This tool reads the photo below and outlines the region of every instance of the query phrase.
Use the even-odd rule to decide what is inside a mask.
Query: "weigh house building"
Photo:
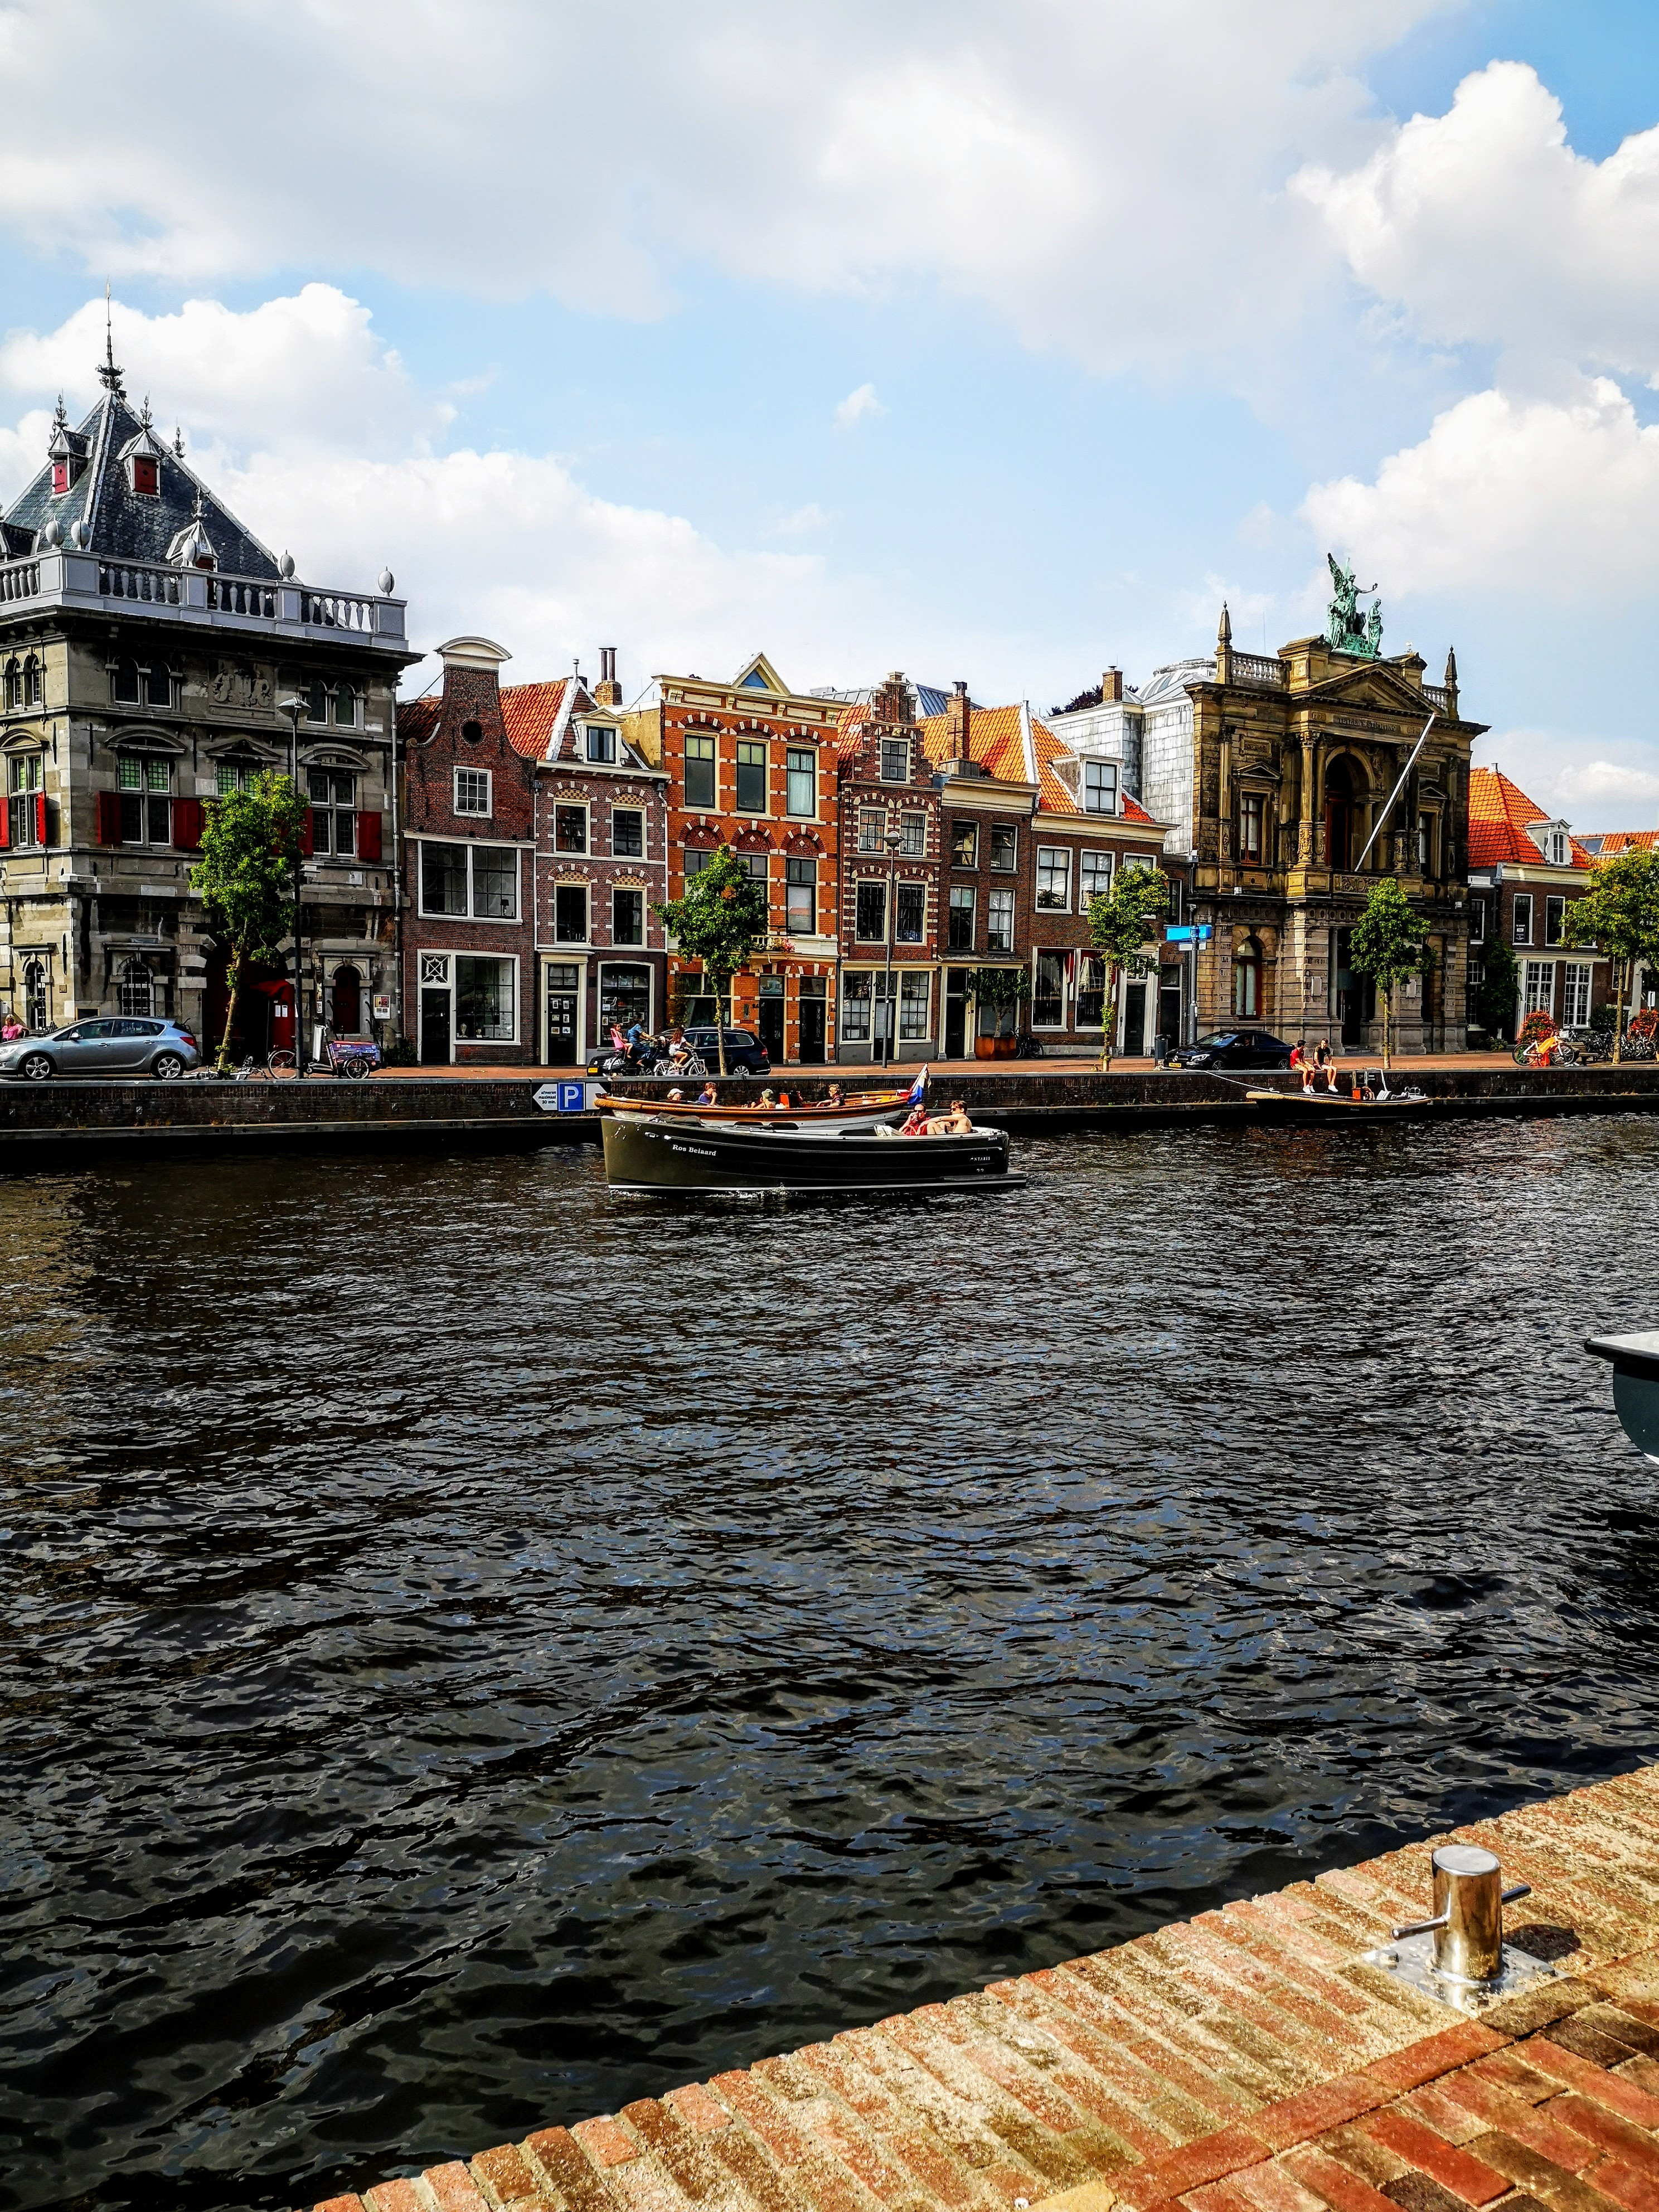
[[[183,438],[162,439],[146,405],[131,406],[111,347],[99,372],[101,398],[75,428],[60,402],[41,471],[0,521],[0,1001],[37,1031],[89,1014],[179,1019],[210,1047],[223,1024],[226,953],[210,937],[188,878],[207,807],[265,769],[289,769],[293,723],[280,702],[297,700],[300,781],[311,803],[302,907],[307,1020],[366,1035],[380,1000],[382,1036],[395,1033],[395,851],[389,824],[394,696],[399,672],[414,659],[389,574],[373,593],[304,585],[222,505],[184,459]],[[292,1041],[291,961],[243,997],[241,1048],[259,1052]]]

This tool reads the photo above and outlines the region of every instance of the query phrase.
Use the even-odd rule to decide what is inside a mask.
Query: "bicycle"
[[[692,1054],[679,1062],[665,1058],[658,1060],[651,1066],[650,1073],[659,1079],[707,1078],[710,1072],[702,1057]]]
[[[1558,1034],[1545,1041],[1552,1048],[1546,1054],[1540,1042],[1534,1041],[1516,1046],[1512,1056],[1516,1066],[1535,1067],[1541,1066],[1547,1067],[1572,1066],[1579,1063],[1580,1053],[1570,1040]]]

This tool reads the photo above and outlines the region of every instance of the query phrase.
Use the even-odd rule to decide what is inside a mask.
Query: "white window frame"
[[[584,724],[584,758],[588,764],[611,766],[617,764],[618,733],[614,725],[596,721]],[[609,744],[610,751],[596,753],[593,749],[596,741]]]
[[[786,745],[786,811],[792,818],[816,820],[817,817],[818,785],[817,755],[812,747]],[[797,777],[805,776],[811,796],[810,803],[805,809],[796,806],[793,801]],[[805,769],[795,766],[797,761],[805,761]]]
[[[1052,915],[1071,914],[1072,910],[1072,884],[1073,851],[1071,848],[1038,845],[1036,854],[1036,879],[1034,887],[1034,908],[1040,913]],[[1044,896],[1041,887],[1045,868],[1052,874],[1055,862],[1063,862],[1064,899],[1058,903]]]
[[[769,815],[770,787],[769,779],[770,760],[769,747],[766,741],[750,735],[739,738],[734,741],[733,763],[732,811],[750,819],[764,818]],[[745,769],[752,770],[757,763],[744,761],[742,757],[744,747],[758,750],[761,757],[759,764],[762,779],[762,805],[757,808],[740,804],[738,798],[739,778]]]
[[[953,884],[950,886],[946,912],[946,952],[971,952],[975,950],[977,930],[977,886],[973,884]],[[955,940],[952,917],[957,913],[965,913],[969,918],[967,944],[959,945]]]
[[[452,813],[457,819],[473,820],[493,819],[493,771],[456,763],[452,772]],[[462,775],[483,779],[484,804],[482,808],[461,805],[461,781]]]
[[[1547,947],[1560,945],[1566,900],[1564,895],[1546,895],[1544,904],[1545,923],[1544,942]],[[1552,921],[1554,925],[1554,935],[1551,934]]]
[[[927,814],[924,811],[908,810],[900,814],[900,857],[915,859],[926,858],[927,842]]]
[[[1017,896],[1012,888],[993,884],[988,891],[986,952],[1012,956],[1017,929]],[[996,921],[1000,913],[1006,917],[1006,942],[995,942]]]
[[[1083,768],[1084,811],[1091,815],[1116,817],[1120,811],[1119,765],[1116,761],[1085,757]],[[1091,773],[1098,781],[1109,783],[1109,804],[1096,805],[1091,789]]]
[[[613,883],[611,887],[611,943],[618,949],[643,951],[647,944],[648,931],[648,912],[644,885]],[[625,894],[637,897],[640,902],[640,935],[635,939],[623,939],[617,934],[617,899]]]
[[[858,809],[857,830],[857,850],[860,853],[878,853],[883,850],[887,817],[885,809],[878,805],[860,805]]]
[[[892,923],[891,908],[895,901],[890,896],[890,884],[885,878],[856,878],[854,885],[853,917],[853,941],[856,944],[884,944],[888,942]],[[860,936],[858,928],[859,892],[866,887],[879,891],[882,895],[884,925],[881,934],[873,938]]]
[[[1067,969],[1066,956],[1065,948],[1038,947],[1031,954],[1032,1010],[1030,1025],[1034,1029],[1063,1031],[1068,1028],[1073,979]],[[1060,1016],[1058,1022],[1038,1022],[1036,1013],[1037,978],[1041,963],[1045,958],[1057,959],[1060,963]]]
[[[878,781],[889,784],[908,784],[911,781],[914,759],[911,740],[906,738],[884,738],[878,740]],[[897,775],[890,774],[890,752],[896,753],[901,748],[904,757],[902,770]]]
[[[494,954],[471,950],[456,951],[450,959],[449,986],[451,1002],[450,1028],[452,1056],[458,1054],[463,1042],[476,1050],[495,1045],[516,1046],[520,1043],[521,1022],[520,958],[517,954]],[[507,964],[512,971],[511,1006],[512,1031],[509,1036],[463,1040],[459,1037],[456,1006],[459,963],[468,958],[490,959]]]
[[[1522,997],[1522,1019],[1536,1011],[1553,1014],[1555,962],[1547,960],[1528,960],[1522,963],[1521,981]]]
[[[1469,940],[1472,945],[1485,943],[1486,935],[1487,902],[1483,896],[1471,897],[1469,908]]]
[[[896,970],[897,984],[897,1040],[900,1044],[932,1042],[933,970],[906,968]],[[921,1008],[920,1024],[915,1010],[919,1001]]]
[[[579,811],[583,814],[583,843],[579,852],[574,852],[574,857],[585,860],[591,856],[592,849],[592,812],[591,802],[586,799],[556,795],[551,802],[553,810],[553,836],[552,852],[556,861],[573,857],[573,848],[562,848],[558,842],[558,816],[561,811],[569,812]]]
[[[495,1045],[516,1047],[520,1043],[521,1024],[520,957],[516,954],[492,954],[477,950],[457,951],[421,946],[416,952],[416,997],[417,1048],[423,1048],[423,994],[428,991],[443,990],[448,996],[450,1064],[456,1064],[463,1041],[475,1050]],[[512,969],[511,1002],[513,1029],[510,1037],[462,1041],[459,1036],[456,1003],[458,961],[465,958],[487,958],[505,961]]]
[[[1569,962],[1562,964],[1562,1025],[1569,1029],[1586,1028],[1589,1021],[1594,969],[1593,963],[1589,962]]]
[[[684,735],[681,766],[682,789],[687,808],[695,811],[714,811],[719,810],[719,783],[720,752],[718,733],[707,728],[687,730]],[[690,769],[693,757],[691,748],[694,743],[700,746],[706,743],[710,749],[706,759],[713,782],[708,799],[691,799],[690,786]],[[704,757],[699,754],[697,757],[699,768],[704,764]]]
[[[556,878],[551,887],[552,902],[552,943],[556,947],[591,945],[593,923],[594,884],[586,878]],[[581,890],[584,896],[584,933],[580,939],[562,939],[558,935],[557,903],[560,890]]]
[[[437,836],[414,840],[417,847],[416,883],[417,917],[451,922],[465,921],[505,928],[520,927],[523,915],[523,848],[505,841]],[[466,852],[466,911],[463,915],[449,915],[426,908],[424,902],[425,882],[424,852],[429,845],[461,846]],[[474,858],[478,845],[486,845],[493,851],[511,851],[514,862],[514,912],[511,916],[483,915],[477,914]]]
[[[612,807],[611,816],[611,857],[626,860],[638,860],[642,865],[647,860],[648,840],[645,808],[635,805]],[[617,846],[616,826],[617,819],[623,815],[631,815],[638,819],[640,826],[640,842],[638,853],[624,854],[618,853]],[[591,820],[589,826],[590,839],[592,833]]]
[[[1109,851],[1085,848],[1079,853],[1079,913],[1087,915],[1089,898],[1096,895],[1110,896],[1116,873],[1116,855]],[[1087,882],[1091,864],[1095,864],[1098,874],[1098,864],[1104,862],[1104,884],[1097,883],[1091,892]]]

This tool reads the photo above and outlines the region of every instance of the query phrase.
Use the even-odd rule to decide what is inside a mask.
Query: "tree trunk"
[[[1390,1035],[1393,984],[1391,981],[1382,991],[1382,1065],[1385,1074],[1391,1066],[1390,1051]]]
[[[216,1063],[222,1074],[228,1069],[231,1041],[240,999],[242,958],[240,951],[233,951],[227,970],[228,1005],[225,1025]]]
[[[1114,967],[1108,969],[1110,979],[1109,992],[1103,1011],[1103,1041],[1097,1072],[1109,1072],[1114,1054],[1114,1044],[1121,969]]]
[[[726,990],[722,994],[720,978],[716,977],[714,992],[716,1015],[716,1041],[719,1073],[723,1079],[727,1074],[724,1036],[730,1001],[730,977],[725,978]]]
[[[1621,1064],[1622,1043],[1626,1018],[1624,1008],[1626,985],[1622,974],[1616,991],[1613,1061],[1615,1066]],[[1633,971],[1633,962],[1629,964]]]

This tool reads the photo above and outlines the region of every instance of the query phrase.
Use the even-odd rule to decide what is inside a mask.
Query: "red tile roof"
[[[399,738],[406,744],[425,741],[435,726],[441,706],[441,697],[435,695],[397,703],[397,723]]]
[[[501,688],[500,696],[505,731],[509,744],[519,755],[536,761],[544,758],[570,678],[554,681]],[[419,743],[429,737],[436,725],[443,703],[439,694],[398,704],[398,732],[405,743]]]
[[[1537,866],[1545,864],[1542,850],[1528,833],[1528,825],[1559,818],[1549,815],[1498,769],[1476,766],[1471,769],[1469,788],[1469,866],[1480,869],[1504,862]],[[1572,866],[1588,869],[1592,864],[1590,856],[1575,837],[1570,842]]]
[[[1659,830],[1602,833],[1595,839],[1595,850],[1603,858],[1632,848],[1651,850],[1659,849]]]

